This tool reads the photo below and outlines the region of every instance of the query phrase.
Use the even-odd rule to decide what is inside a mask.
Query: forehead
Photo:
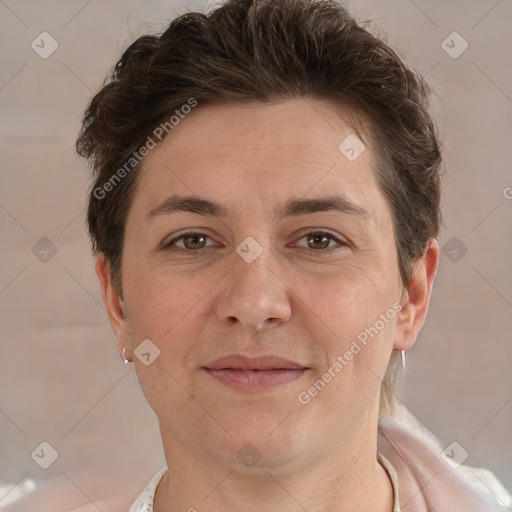
[[[184,116],[163,141],[146,156],[139,171],[137,191],[133,206],[148,209],[172,194],[182,194],[221,199],[228,206],[230,201],[251,203],[251,198],[260,205],[271,198],[282,203],[287,197],[300,197],[338,192],[350,197],[355,204],[368,203],[376,208],[380,200],[373,172],[373,154],[347,122],[347,117],[329,101],[316,98],[297,98],[270,104],[263,103],[200,105]]]

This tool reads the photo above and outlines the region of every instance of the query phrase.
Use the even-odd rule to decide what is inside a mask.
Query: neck
[[[377,425],[370,436],[366,430],[364,437],[359,434],[315,460],[304,458],[302,463],[295,462],[293,467],[271,467],[248,470],[221,464],[217,461],[207,459],[178,445],[161,426],[168,471],[158,487],[155,499],[155,512],[196,511],[204,510],[233,512],[241,510],[265,512],[280,510],[287,512],[320,512],[333,511],[356,512],[363,510],[371,510],[375,512],[391,512],[393,499],[391,483],[385,471],[377,461]]]

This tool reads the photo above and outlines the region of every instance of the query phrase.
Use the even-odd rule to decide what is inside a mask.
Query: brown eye
[[[171,249],[177,248],[192,251],[202,249],[208,246],[206,244],[209,237],[201,233],[197,233],[189,232],[191,233],[186,233],[170,241],[167,247]],[[183,245],[179,245],[180,242]]]
[[[303,247],[316,250],[337,250],[334,248],[336,245],[341,246],[347,245],[347,244],[329,232],[323,231],[315,231],[306,234],[299,240],[305,240],[305,244],[299,244],[300,247]],[[332,245],[331,242],[336,242]]]
[[[310,248],[317,249],[324,249],[328,247],[332,237],[328,236],[324,234],[308,234],[307,237],[307,243]]]
[[[183,238],[184,244],[187,249],[199,249],[204,247],[206,243],[206,237],[200,234],[188,234],[190,235],[185,235]]]

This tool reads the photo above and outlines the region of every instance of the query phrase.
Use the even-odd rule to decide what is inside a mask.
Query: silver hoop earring
[[[126,365],[127,364],[130,362],[129,360],[125,358],[125,355],[126,347],[124,347],[123,350],[121,357]]]
[[[407,391],[406,372],[406,353],[403,349],[401,352],[402,367],[403,381],[403,383],[405,395],[407,395]]]

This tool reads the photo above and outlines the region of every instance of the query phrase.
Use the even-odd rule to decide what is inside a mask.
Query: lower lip
[[[260,370],[256,371],[252,370],[230,370],[226,369],[214,370],[206,368],[206,372],[219,381],[234,388],[245,391],[265,391],[294,381],[301,377],[306,369],[290,369]]]

